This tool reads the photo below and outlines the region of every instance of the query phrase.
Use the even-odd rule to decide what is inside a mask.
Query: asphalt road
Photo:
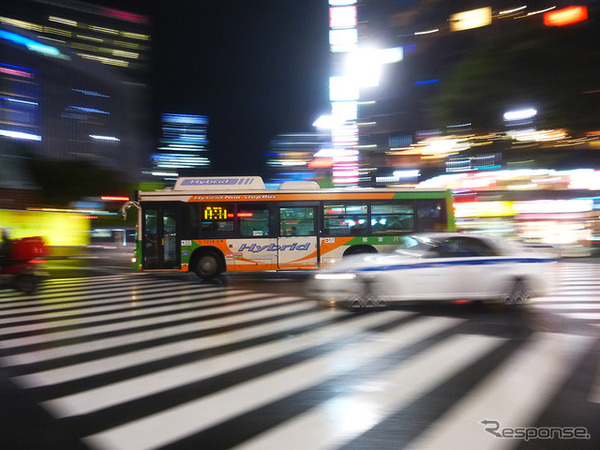
[[[555,298],[540,299],[524,310],[466,304],[423,304],[398,306],[387,311],[357,314],[338,309],[322,308],[302,297],[305,273],[231,274],[209,284],[190,274],[168,273],[138,274],[130,270],[127,254],[96,255],[48,263],[51,278],[38,295],[30,298],[0,289],[0,448],[14,449],[145,448],[244,448],[271,449],[360,448],[452,448],[595,449],[600,447],[600,267],[595,260],[574,260],[563,263],[562,288]],[[584,431],[590,439],[547,439],[537,433]],[[528,440],[514,438],[518,432],[531,433]]]

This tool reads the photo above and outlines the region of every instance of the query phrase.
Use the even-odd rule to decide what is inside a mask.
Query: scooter
[[[41,237],[28,237],[11,242],[10,257],[4,259],[0,266],[0,288],[5,287],[11,288],[29,294],[33,294],[37,290],[39,283],[49,276],[43,265],[46,261],[42,258],[49,253],[48,249]]]

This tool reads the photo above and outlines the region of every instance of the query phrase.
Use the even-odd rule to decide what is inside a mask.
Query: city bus
[[[225,272],[256,271],[309,270],[324,267],[347,255],[362,253],[377,253],[393,249],[399,242],[402,235],[417,232],[456,230],[450,190],[435,190],[380,188],[355,188],[321,189],[316,182],[284,182],[276,189],[266,189],[261,176],[241,177],[179,177],[173,188],[150,191],[138,191],[135,204],[138,208],[138,237],[133,263],[136,270],[171,270],[196,273],[202,279],[212,279]]]

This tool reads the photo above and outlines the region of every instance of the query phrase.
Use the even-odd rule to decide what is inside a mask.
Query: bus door
[[[176,204],[163,204],[155,206],[144,206],[142,210],[142,269],[171,269],[180,267],[180,261],[178,235],[178,209]]]
[[[310,269],[318,267],[318,257],[319,253],[318,242],[318,229],[317,206],[287,206],[283,207],[279,207],[279,226],[278,251],[278,269]]]

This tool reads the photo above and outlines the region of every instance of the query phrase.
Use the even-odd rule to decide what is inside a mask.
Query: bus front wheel
[[[203,279],[212,279],[218,276],[222,273],[221,264],[219,259],[217,255],[213,252],[208,251],[202,253],[195,259],[194,270],[199,277]]]

